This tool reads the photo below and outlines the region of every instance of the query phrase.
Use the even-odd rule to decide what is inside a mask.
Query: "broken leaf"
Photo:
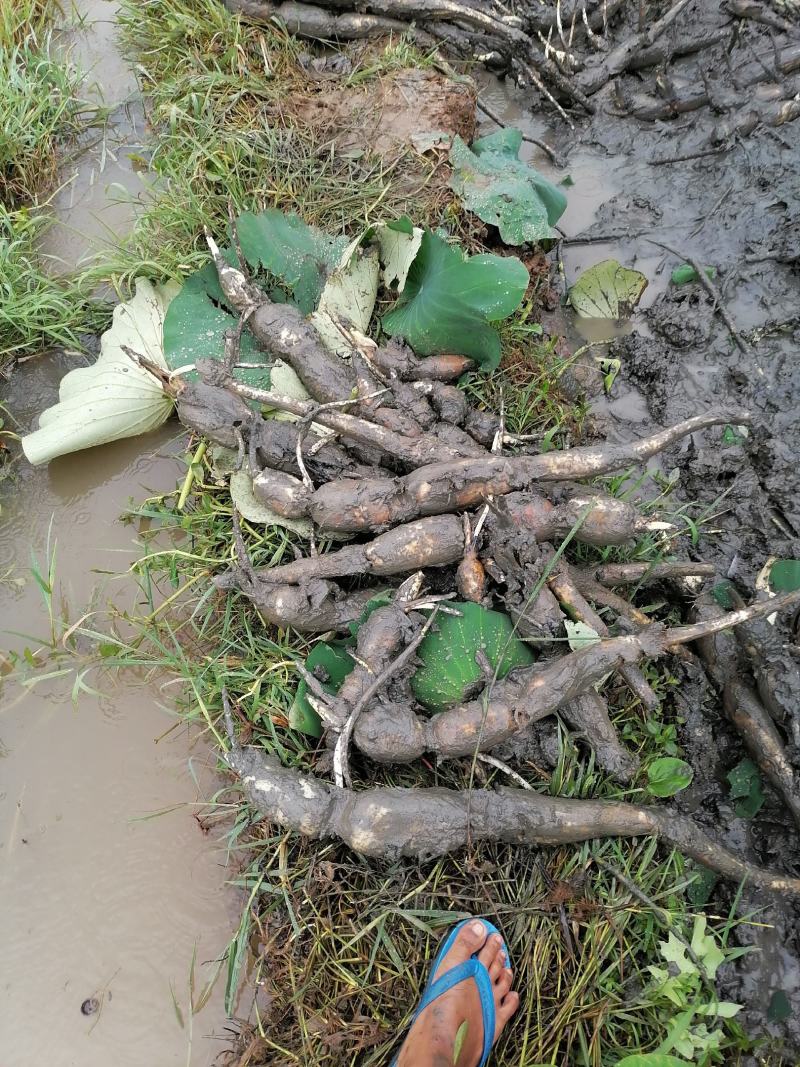
[[[399,293],[403,291],[408,273],[421,244],[424,231],[420,228],[414,227],[407,217],[402,218],[377,228],[376,235],[380,249],[380,260],[383,266],[382,280],[386,289],[396,289]]]
[[[162,326],[166,312],[177,291],[177,285],[154,286],[146,279],[136,279],[134,297],[114,308],[112,326],[101,336],[100,355],[92,366],[70,370],[60,382],[58,403],[42,412],[39,419],[39,429],[23,437],[21,443],[26,456],[33,465],[46,464],[58,456],[148,432],[163,424],[171,413],[172,404],[153,375],[136,364],[122,349],[123,344],[166,370],[162,346]]]
[[[454,139],[449,158],[453,169],[450,186],[460,197],[465,207],[485,222],[498,227],[502,239],[506,244],[517,245],[554,237],[551,228],[564,212],[567,202],[565,194],[518,157],[523,135],[516,128],[505,128],[474,142],[470,149],[458,135]]]
[[[648,768],[648,792],[652,795],[660,797],[669,797],[684,789],[691,783],[693,776],[693,771],[690,765],[684,761],[673,757],[663,757],[653,761]]]
[[[781,989],[773,991],[767,1013],[768,1020],[772,1022],[780,1022],[784,1021],[791,1016],[792,1012],[790,1001],[785,991]]]
[[[304,314],[310,314],[317,307],[330,275],[340,264],[349,244],[346,237],[332,237],[307,224],[298,216],[271,209],[258,214],[246,212],[237,218],[237,229],[243,254],[252,271],[265,270],[291,293],[292,298]],[[198,358],[223,358],[224,331],[235,329],[239,318],[228,306],[219,284],[216,267],[210,262],[199,271],[186,278],[180,293],[173,303],[164,325],[164,353],[171,369],[193,365]],[[248,332],[244,331],[241,341],[241,357],[244,362],[268,362]],[[270,386],[269,371],[265,370],[236,370],[236,376],[251,385],[266,388]],[[222,248],[221,254],[232,265],[237,265],[236,253],[230,248]],[[271,298],[286,300],[286,291],[270,293]]]
[[[709,901],[711,894],[719,879],[716,872],[697,863],[691,869],[694,876],[693,880],[687,888],[687,897],[690,903],[696,907],[704,906]]]
[[[472,357],[485,369],[493,369],[499,364],[501,344],[498,332],[489,324],[507,318],[521,303],[528,284],[528,272],[519,259],[488,254],[467,257],[429,230],[424,233],[419,250],[411,266],[400,300],[383,318],[383,328],[389,334],[403,336],[418,355],[451,352]]]
[[[322,291],[317,309],[311,316],[311,321],[328,350],[345,358],[351,355],[352,347],[337,326],[337,321],[365,335],[368,330],[377,294],[379,270],[378,254],[373,252],[362,255],[358,249],[362,239],[358,238],[346,248],[336,269],[329,277]]]
[[[278,360],[271,369],[270,379],[272,391],[278,394],[300,400],[309,400],[310,396],[296,372],[285,362]],[[276,413],[276,417],[287,414],[292,420],[298,417],[287,413]]]
[[[659,943],[661,955],[665,962],[673,964],[681,974],[697,974],[697,968],[687,955],[685,944],[670,930],[667,940]]]
[[[800,588],[800,560],[785,559],[775,561],[770,570],[770,586],[776,592],[791,592]]]
[[[229,486],[232,501],[242,516],[251,523],[277,525],[293,531],[304,537],[310,537],[312,530],[310,521],[299,519],[288,519],[280,515],[264,504],[255,496],[253,489],[253,480],[248,470],[241,468],[236,470],[237,452],[231,449],[218,445],[213,448],[211,455],[212,467],[215,478],[222,479],[230,475]]]
[[[576,651],[597,643],[600,639],[599,635],[596,630],[586,623],[565,619],[564,624],[565,630],[567,634],[569,646],[572,651]]]
[[[289,518],[282,516],[261,502],[254,494],[252,476],[245,470],[239,470],[232,473],[230,477],[230,492],[232,501],[242,516],[250,522],[262,525],[276,525],[290,530],[304,537],[311,537],[312,527],[310,520]]]
[[[689,264],[684,264],[674,269],[671,274],[671,280],[673,284],[680,285],[698,281],[698,276],[697,271]],[[713,279],[717,272],[715,267],[707,267],[703,269],[709,279]]]
[[[350,641],[335,645],[322,642],[316,644],[305,661],[305,668],[319,678],[324,689],[331,694],[336,693],[347,675],[352,671],[354,664],[346,649],[347,645],[355,642]],[[289,724],[291,728],[315,737],[320,737],[322,732],[321,721],[308,700],[308,685],[302,678],[298,685],[296,695],[288,716]]]
[[[472,602],[450,602],[449,606],[458,610],[460,615],[439,614],[435,625],[420,644],[417,655],[422,664],[410,680],[415,699],[431,711],[437,711],[459,702],[482,676],[483,672],[475,657],[481,652],[494,675],[501,679],[513,668],[533,664],[534,657],[526,645],[516,637],[511,619],[503,613],[486,609]]]
[[[756,815],[765,802],[759,769],[752,759],[746,758],[741,761],[728,773],[727,777],[730,787],[730,797],[738,802],[734,806],[735,814],[740,818],[750,819]]]
[[[580,317],[613,320],[630,318],[648,283],[646,277],[640,272],[623,266],[613,259],[607,259],[585,270],[570,290],[569,298],[573,308]]]

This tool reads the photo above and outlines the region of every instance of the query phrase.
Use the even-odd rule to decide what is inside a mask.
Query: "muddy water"
[[[82,694],[76,706],[70,700],[74,674],[27,689],[6,678],[0,697],[0,942],[3,946],[0,1015],[4,1065],[24,1067],[44,1062],[61,1065],[211,1064],[222,1044],[206,1035],[221,1034],[224,1020],[220,989],[194,1021],[194,1039],[178,1025],[171,999],[171,985],[187,1017],[188,977],[193,950],[197,947],[198,987],[213,969],[205,962],[220,957],[234,925],[235,894],[225,888],[225,854],[197,825],[195,805],[217,787],[206,749],[171,727],[169,690],[131,678],[86,677],[103,695]],[[173,487],[179,470],[165,435],[54,462],[49,469],[29,470],[2,488],[1,573],[8,576],[0,590],[1,648],[20,652],[40,645],[16,633],[47,636],[50,622],[29,570],[31,550],[43,562],[51,520],[56,546],[57,603],[71,621],[80,618],[91,590],[103,585],[102,572],[121,572],[135,556],[135,529],[117,522],[130,498]],[[7,401],[23,422],[52,395],[60,368],[40,362],[19,369]],[[97,597],[130,604],[132,589],[116,582]],[[92,996],[102,1000],[100,1015],[82,1016],[81,1003]],[[146,816],[177,806],[176,810],[153,819]],[[32,678],[56,666],[45,664]]]
[[[89,131],[86,150],[61,176],[63,184],[53,199],[57,220],[42,242],[42,249],[54,273],[70,271],[103,249],[114,246],[131,228],[137,204],[147,194],[141,166],[142,153],[147,151],[144,111],[134,73],[117,48],[116,0],[74,0],[74,11],[85,23],[80,31],[66,28],[62,35],[63,46],[77,65],[87,73],[84,94],[88,99],[110,109],[105,125]]]
[[[72,704],[73,674],[24,687],[10,674],[0,684],[0,915],[0,1029],[3,1067],[28,1067],[45,1062],[60,1067],[209,1066],[227,1044],[221,981],[203,1009],[193,1018],[188,1006],[190,966],[196,952],[195,987],[201,990],[223,954],[242,903],[225,882],[231,875],[221,843],[204,833],[194,815],[219,785],[207,747],[175,726],[172,691],[163,680],[89,675],[85,680],[99,695],[85,692]],[[56,609],[72,622],[79,620],[91,599],[130,608],[137,597],[133,582],[115,579],[136,556],[136,528],[117,521],[131,499],[173,488],[180,473],[172,427],[157,434],[74,455],[35,471],[23,463],[0,487],[0,653],[38,649],[51,624],[30,570],[31,552],[44,564],[49,528],[56,543]],[[101,146],[83,161],[57,201],[63,224],[54,230],[49,249],[71,267],[106,238],[109,219],[118,235],[131,220],[112,203],[105,183],[123,176],[135,193],[138,181],[126,165],[112,162]],[[45,357],[20,367],[0,398],[23,430],[33,426],[37,412],[56,401],[58,381],[75,359]],[[113,3],[93,0],[80,13],[106,20],[74,39],[89,66],[124,99],[134,87],[113,47]],[[135,129],[127,117],[113,128],[117,141]],[[33,680],[63,662],[30,672]]]

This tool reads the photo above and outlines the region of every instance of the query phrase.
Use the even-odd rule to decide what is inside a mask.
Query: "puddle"
[[[232,873],[214,828],[207,837],[194,816],[199,804],[219,787],[212,757],[201,741],[195,745],[170,714],[172,691],[163,680],[126,676],[119,679],[90,675],[85,681],[102,695],[83,692],[75,706],[70,696],[75,675],[43,681],[28,691],[8,677],[0,689],[0,937],[4,952],[0,989],[2,1064],[17,1067],[42,1062],[67,1067],[142,1067],[209,1067],[229,1043],[223,1004],[223,979],[195,1018],[188,1009],[190,966],[196,951],[195,986],[199,996],[238,921],[242,901],[225,883]],[[173,488],[180,473],[174,423],[156,434],[66,457],[37,470],[24,464],[0,485],[0,651],[20,651],[38,644],[18,634],[47,635],[50,626],[40,592],[30,575],[31,553],[44,562],[49,528],[56,543],[56,601],[72,622],[80,618],[97,587],[99,604],[130,605],[137,592],[132,581],[115,579],[136,557],[136,528],[117,521],[131,499]],[[106,240],[117,239],[131,224],[131,207],[112,203],[115,180],[137,197],[142,187],[127,156],[143,128],[133,77],[114,48],[114,2],[85,0],[76,7],[92,24],[69,39],[75,54],[118,108],[106,140],[64,175],[71,180],[54,201],[61,220],[49,232],[45,250],[62,269],[71,269]],[[36,413],[56,401],[59,380],[76,360],[48,355],[18,367],[1,399],[23,430],[33,427]],[[184,1019],[179,1025],[173,994]]]
[[[169,987],[173,988],[187,1020],[188,978],[192,953],[197,947],[197,985],[200,989],[236,925],[239,900],[226,886],[225,853],[212,836],[206,837],[194,817],[195,803],[219,787],[205,745],[192,746],[184,730],[172,728],[170,691],[126,675],[117,682],[94,675],[85,680],[104,695],[81,694],[76,707],[70,698],[73,676],[40,683],[28,692],[6,679],[0,696],[0,942],[4,947],[0,1003],[3,1062],[15,1067],[40,1062],[92,1067],[152,1064],[208,1067],[221,1050],[224,1018],[221,983],[194,1022],[194,1039],[178,1025]],[[45,469],[21,468],[19,479],[1,483],[0,575],[7,576],[0,587],[1,648],[21,651],[36,644],[6,631],[46,636],[49,623],[39,591],[29,573],[31,551],[43,562],[50,523],[56,543],[56,580],[69,620],[77,620],[104,574],[123,572],[136,555],[135,528],[117,521],[130,499],[172,488],[180,472],[170,442],[175,429],[58,460]],[[18,367],[5,400],[23,424],[52,394],[66,365],[40,360]],[[100,602],[130,603],[133,583],[108,578]],[[108,987],[100,1016],[83,1017],[80,1004]],[[168,814],[143,820],[149,814],[178,806]]]
[[[98,251],[114,245],[132,226],[138,200],[146,195],[146,186],[136,166],[144,146],[145,120],[138,87],[133,72],[120,55],[117,47],[116,0],[74,0],[75,18],[83,20],[81,29],[66,29],[61,36],[63,45],[75,63],[87,73],[84,94],[88,99],[111,109],[107,126],[90,131],[88,138],[91,146],[74,162],[65,166],[60,176],[62,185],[52,201],[57,220],[44,236],[40,248],[53,273],[65,273],[85,264]]]

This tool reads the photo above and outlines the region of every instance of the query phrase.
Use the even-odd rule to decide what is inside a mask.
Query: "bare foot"
[[[398,1067],[477,1067],[481,1058],[484,1036],[479,992],[475,979],[466,979],[441,995],[425,1008],[413,1024],[397,1060]],[[506,965],[502,938],[495,934],[487,938],[487,928],[478,919],[462,927],[449,950],[438,967],[437,978],[477,953],[477,958],[488,971],[494,995],[495,1017],[495,1043],[519,1005],[519,994],[511,991],[512,971]],[[456,1036],[460,1030],[464,1038],[457,1059],[455,1055]],[[466,1022],[466,1033],[461,1029]]]

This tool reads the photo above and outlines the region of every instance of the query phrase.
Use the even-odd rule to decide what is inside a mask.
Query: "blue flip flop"
[[[478,1067],[485,1067],[494,1043],[496,1018],[492,985],[486,967],[473,955],[470,959],[446,971],[440,978],[436,976],[444,958],[451,948],[460,931],[469,923],[479,921],[487,930],[487,938],[500,932],[492,923],[482,917],[471,917],[457,924],[449,933],[438,950],[422,997],[412,1019],[412,1026],[422,1011],[440,996],[462,982],[471,979],[477,984],[481,1006],[483,1030],[483,1051]],[[503,941],[506,967],[509,963],[508,949]],[[392,1062],[392,1067],[397,1067],[399,1052]]]

